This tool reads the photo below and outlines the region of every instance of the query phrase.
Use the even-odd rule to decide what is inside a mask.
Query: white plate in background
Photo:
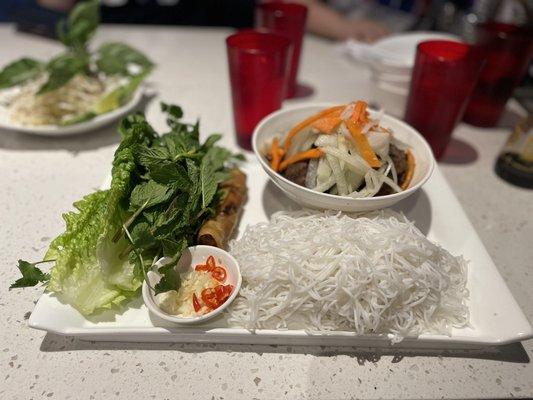
[[[419,43],[430,40],[443,40],[460,41],[460,37],[451,34],[436,32],[419,32],[411,32],[388,36],[376,42],[370,46],[370,51],[383,55],[388,55],[384,64],[411,69],[414,65],[416,52],[417,47]]]
[[[16,124],[10,121],[7,108],[0,104],[0,129],[21,132],[29,134],[44,136],[58,136],[75,135],[93,131],[99,128],[110,124],[119,119],[134,109],[141,101],[143,94],[143,89],[138,89],[134,94],[130,101],[122,106],[114,110],[97,116],[90,120],[67,126],[51,125],[33,126]]]

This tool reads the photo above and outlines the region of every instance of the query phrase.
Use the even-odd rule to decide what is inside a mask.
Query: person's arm
[[[316,0],[296,0],[308,6],[308,23],[307,28],[309,31],[318,35],[337,40],[343,40],[351,38],[366,42],[372,42],[390,33],[385,26],[377,22],[365,19],[353,20],[347,18],[340,13]]]
[[[37,0],[37,4],[42,7],[53,10],[58,11],[67,11],[71,9],[74,5],[76,1],[74,0]]]

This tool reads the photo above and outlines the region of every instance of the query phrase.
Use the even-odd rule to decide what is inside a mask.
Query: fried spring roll
[[[246,184],[246,176],[240,169],[236,168],[230,171],[230,177],[227,181],[222,182],[220,186],[223,191],[223,195],[215,216],[203,224],[198,233],[198,243],[204,245],[209,245],[221,248],[225,248],[237,224],[239,215],[246,200],[247,191]]]

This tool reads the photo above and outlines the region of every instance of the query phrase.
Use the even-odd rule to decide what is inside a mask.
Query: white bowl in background
[[[252,139],[252,146],[258,160],[272,182],[278,187],[290,198],[303,206],[318,209],[329,209],[349,212],[368,211],[389,207],[412,194],[422,187],[432,174],[435,162],[431,149],[423,137],[414,129],[405,123],[388,115],[384,115],[381,120],[381,124],[387,128],[391,128],[395,137],[409,146],[414,156],[416,165],[412,180],[408,188],[402,192],[384,196],[368,198],[354,198],[317,192],[292,182],[278,173],[272,170],[265,156],[274,137],[283,139],[289,130],[300,121],[324,109],[335,105],[330,103],[311,103],[277,111],[264,118],[255,128]],[[371,110],[370,115],[376,115],[376,111]]]
[[[379,61],[372,63],[372,68],[377,71],[388,73],[405,75],[406,74],[410,75],[412,69],[414,65],[417,45],[421,42],[432,40],[442,40],[461,41],[459,37],[451,34],[435,32],[424,32],[411,32],[388,36],[376,42],[370,47],[370,51],[378,55],[384,56]]]
[[[242,282],[242,277],[238,263],[232,255],[222,249],[216,247],[203,245],[189,247],[184,250],[175,268],[178,273],[183,274],[200,263],[204,265],[209,255],[214,255],[217,265],[221,265],[226,269],[227,277],[224,284],[230,284],[234,286],[233,291],[228,299],[219,307],[201,316],[195,317],[180,317],[166,313],[158,306],[153,292],[145,280],[142,287],[142,293],[144,302],[150,312],[162,319],[177,324],[196,324],[201,323],[222,313],[236,297],[240,289]],[[161,278],[160,274],[154,271],[149,271],[147,277],[151,287],[155,286]],[[167,258],[162,258],[154,265],[157,269],[167,263],[171,259]]]
[[[409,74],[400,74],[382,73],[378,71],[372,70],[372,79],[378,82],[388,83],[398,85],[405,86],[410,84],[411,78],[411,70]]]
[[[384,82],[375,82],[372,88],[372,101],[376,103],[381,108],[385,110],[390,114],[398,118],[404,118],[406,108],[409,91],[409,86],[402,87],[397,84],[391,84]]]
[[[383,78],[383,74],[379,75],[373,74],[371,76],[371,80],[375,85],[379,85],[388,88],[392,88],[392,92],[408,92],[410,89],[411,81],[411,77],[400,77],[396,78],[396,76],[387,75],[387,78]],[[387,108],[389,112],[390,110]]]

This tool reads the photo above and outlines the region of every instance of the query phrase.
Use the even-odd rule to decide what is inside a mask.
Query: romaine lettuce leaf
[[[64,215],[66,226],[65,232],[53,240],[48,251],[45,256],[46,260],[55,259],[55,265],[52,269],[49,283],[47,289],[58,294],[61,300],[72,305],[84,315],[92,314],[96,310],[111,307],[132,295],[119,289],[105,281],[94,251],[99,236],[106,222],[106,204],[109,195],[109,191],[99,191],[85,197],[74,205],[79,212],[70,212]]]
[[[120,129],[123,139],[116,152],[113,163],[111,186],[109,190],[94,192],[73,205],[80,211],[65,214],[66,230],[52,242],[44,259],[56,259],[47,289],[58,294],[62,300],[72,305],[84,315],[89,315],[100,309],[110,308],[126,299],[133,297],[142,282],[142,273],[129,261],[129,257],[119,257],[129,244],[124,237],[114,243],[113,237],[130,215],[128,211],[130,193],[138,178],[134,158],[134,147],[141,144],[147,145],[153,140],[154,132],[143,117],[135,113],[123,120]]]

